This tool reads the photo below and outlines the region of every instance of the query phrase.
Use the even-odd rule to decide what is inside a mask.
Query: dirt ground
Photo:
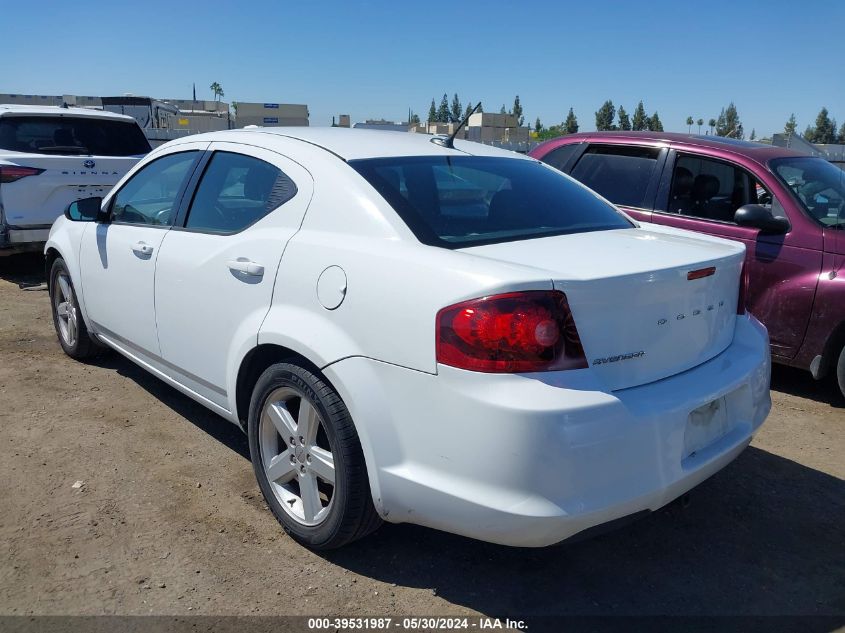
[[[803,372],[776,367],[773,378],[774,411],[751,446],[732,465],[693,491],[689,508],[676,503],[625,528],[587,541],[544,550],[522,550],[490,545],[409,525],[386,525],[370,537],[338,552],[311,554],[286,536],[264,505],[251,470],[245,437],[234,427],[115,354],[88,366],[65,357],[55,339],[46,291],[23,291],[17,284],[44,280],[38,256],[0,258],[0,614],[259,614],[410,615],[485,614],[500,617],[561,614],[688,614],[827,615],[845,626],[845,402],[829,382],[817,383]]]

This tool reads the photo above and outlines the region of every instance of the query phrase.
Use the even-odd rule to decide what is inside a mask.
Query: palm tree
[[[214,95],[215,101],[219,101],[220,98],[224,96],[224,92],[221,85],[215,81],[209,86]]]
[[[698,133],[700,136],[701,132],[701,128],[704,123],[704,119],[700,118],[696,121],[696,123],[698,127]]]
[[[716,119],[712,118],[708,120],[708,125],[710,128],[710,132],[711,136],[714,132],[714,129],[716,125]]]
[[[686,124],[688,125],[688,134],[691,134],[691,127],[694,123],[694,121],[693,117],[689,116],[688,116],[686,120]]]

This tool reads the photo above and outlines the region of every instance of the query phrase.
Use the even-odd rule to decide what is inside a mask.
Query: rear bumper
[[[491,542],[517,546],[544,546],[559,542],[589,528],[641,512],[659,509],[714,474],[739,455],[770,411],[768,337],[762,325],[751,317],[738,317],[733,343],[720,355],[686,372],[645,385],[609,393],[599,390],[589,370],[526,375],[489,375],[440,366],[435,376],[361,358],[345,359],[324,370],[344,398],[361,434],[377,508],[387,521],[416,523]],[[716,400],[725,403],[729,430],[691,454],[687,431],[691,411]]]
[[[49,225],[43,225],[28,227],[6,226],[0,224],[0,255],[8,254],[16,252],[40,250],[40,247],[48,240],[51,226]]]

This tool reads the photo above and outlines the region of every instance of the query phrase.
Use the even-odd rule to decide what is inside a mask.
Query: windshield
[[[845,171],[822,158],[810,157],[777,158],[770,162],[771,169],[792,191],[810,216],[824,226],[845,226]]]
[[[0,149],[29,153],[70,155],[133,156],[146,154],[152,149],[142,131],[134,121],[118,121],[92,117],[63,116],[5,116],[0,119]]]
[[[463,156],[451,157],[433,156],[354,160],[349,162],[392,206],[421,242],[431,245],[456,248],[554,235],[603,230],[632,228],[633,224],[613,207],[586,188],[558,172],[535,161],[506,158]]]

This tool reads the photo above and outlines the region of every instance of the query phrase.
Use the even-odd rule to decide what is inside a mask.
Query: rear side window
[[[454,248],[564,234],[603,230],[631,228],[632,224],[614,208],[571,179],[535,161],[509,158],[465,156],[425,156],[355,160],[349,162],[392,206],[422,243]]]
[[[91,117],[55,116],[0,116],[0,149],[30,153],[68,155],[131,156],[146,154],[152,149],[137,123],[102,119]]]
[[[542,161],[559,170],[564,171],[567,163],[581,146],[579,143],[571,143],[573,144],[563,145],[554,149],[541,158]]]
[[[651,202],[645,199],[646,193],[656,166],[660,150],[656,148],[591,145],[571,171],[572,176],[613,203],[622,206],[641,208],[651,208]]]
[[[257,158],[229,152],[215,152],[204,173],[192,202],[185,227],[193,230],[228,234],[243,230],[292,198],[298,190],[292,180],[276,167]]]
[[[148,164],[130,178],[115,196],[112,208],[112,221],[116,223],[161,226],[168,226],[172,224],[178,204],[181,191],[188,177],[192,174],[194,164],[199,154],[196,150],[167,155]]]

